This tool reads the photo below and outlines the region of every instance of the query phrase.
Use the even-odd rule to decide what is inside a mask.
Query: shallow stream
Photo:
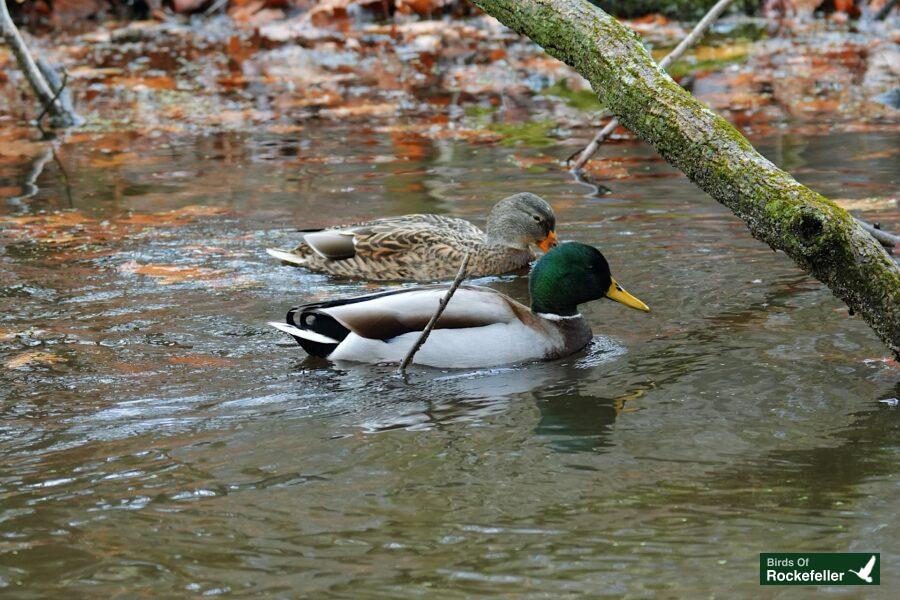
[[[68,177],[49,159],[32,187],[0,200],[0,217],[7,219],[0,258],[0,585],[22,597],[122,597],[266,593],[288,597],[464,597],[492,593],[518,598],[562,598],[581,594],[685,597],[757,595],[759,551],[881,551],[882,595],[896,588],[900,553],[897,513],[898,413],[880,400],[900,396],[900,370],[873,333],[823,286],[749,235],[743,224],[639,143],[611,144],[602,151],[620,167],[607,195],[595,196],[532,149],[311,126],[296,134],[130,137],[85,134],[60,146]],[[654,309],[648,316],[605,301],[584,307],[597,335],[590,349],[558,362],[464,372],[414,368],[407,383],[393,375],[392,367],[340,365],[309,359],[288,338],[264,325],[300,302],[377,288],[363,283],[336,281],[275,263],[262,250],[295,242],[295,229],[407,212],[440,212],[479,222],[496,199],[524,189],[545,196],[557,210],[560,238],[597,244],[609,258],[615,278]],[[786,134],[754,141],[767,156],[830,197],[859,198],[897,194],[899,134]],[[20,187],[36,159],[0,164],[4,191]],[[509,276],[481,282],[526,300],[525,277]],[[572,149],[549,147],[545,154],[565,157]]]

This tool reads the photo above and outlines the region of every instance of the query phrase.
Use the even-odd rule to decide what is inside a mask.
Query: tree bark
[[[733,0],[719,0],[697,24],[689,34],[669,53],[659,62],[660,69],[666,70],[673,62],[677,60],[704,35],[709,28],[731,4]],[[605,127],[598,132],[581,153],[573,165],[573,170],[580,170],[596,152],[600,145],[618,126],[618,119],[612,118]]]
[[[632,131],[655,148],[663,158],[686,174],[695,183],[745,221],[753,236],[790,256],[800,267],[825,284],[856,313],[860,314],[896,356],[900,359],[900,268],[869,233],[865,232],[848,213],[829,200],[801,184],[760,155],[734,127],[676,84],[653,60],[636,33],[585,0],[472,0],[476,5],[512,29],[531,38],[553,56],[570,65],[589,81],[601,101]]]

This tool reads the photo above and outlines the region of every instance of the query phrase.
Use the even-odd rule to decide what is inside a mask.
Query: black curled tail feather
[[[291,309],[286,316],[287,324],[296,327],[301,333],[305,331],[334,340],[333,344],[314,339],[309,339],[300,335],[293,335],[295,340],[308,354],[325,358],[330,355],[351,331],[342,325],[335,319],[326,313],[314,310],[310,310],[308,306],[301,306]]]

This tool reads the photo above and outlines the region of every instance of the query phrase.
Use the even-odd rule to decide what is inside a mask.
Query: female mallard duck
[[[286,262],[303,266],[312,271],[376,281],[394,281],[398,280],[429,281],[453,278],[466,252],[470,252],[469,274],[473,277],[503,274],[528,265],[535,257],[530,245],[536,246],[545,252],[556,244],[555,215],[547,202],[532,193],[519,193],[499,201],[490,212],[485,233],[466,220],[431,214],[417,214],[386,218],[307,234],[299,245],[289,251],[268,249],[269,254]]]
[[[599,250],[580,243],[570,242],[559,246],[542,257],[534,266],[529,279],[531,309],[493,289],[477,286],[461,286],[450,300],[427,340],[415,356],[414,363],[440,367],[474,368],[534,360],[551,360],[572,354],[587,345],[592,338],[590,326],[577,310],[578,305],[605,297],[639,310],[650,311],[645,304],[622,289],[612,277],[606,260]],[[286,324],[274,322],[269,324],[291,335],[309,354],[331,359],[375,363],[401,361],[416,341],[447,290],[447,286],[432,285],[309,304],[288,311]]]

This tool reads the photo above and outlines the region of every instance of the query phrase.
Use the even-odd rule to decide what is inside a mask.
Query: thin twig
[[[572,171],[581,170],[586,163],[596,152],[602,142],[617,128],[619,123],[617,118],[613,117],[601,130],[597,132],[590,142],[580,154],[572,167]]]
[[[49,61],[43,58],[39,58],[36,63],[52,91],[56,91],[63,84],[60,77],[55,68],[51,65]],[[67,87],[59,96],[58,99],[63,109],[72,115],[76,125],[80,125],[82,120],[75,112],[72,102],[72,95],[69,88]]]
[[[577,150],[568,157],[565,162],[566,165],[570,164],[573,160],[580,156],[586,149]],[[609,110],[604,110],[597,114],[595,118],[599,120],[603,120],[614,116],[612,114]]]
[[[66,126],[74,124],[77,120],[76,115],[66,109],[54,94],[50,86],[38,67],[22,37],[12,20],[5,0],[0,0],[0,32],[3,38],[10,47],[19,67],[22,71],[44,109],[56,118],[55,126]]]
[[[680,57],[704,35],[707,30],[729,6],[733,0],[719,0],[684,39],[666,56],[660,61],[659,66],[664,70]],[[600,130],[580,154],[572,167],[573,171],[580,170],[594,154],[605,139],[615,130],[619,123],[617,118],[613,118],[607,125]]]
[[[36,119],[36,123],[43,133],[43,129],[41,129],[40,124],[43,119],[48,113],[50,109],[56,102],[58,100],[65,89],[68,79],[68,75],[67,71],[63,70],[63,76],[59,87],[54,94],[49,105],[45,105],[42,111]]]
[[[465,278],[471,254],[467,252],[456,276],[452,284],[444,296],[440,301],[437,309],[429,321],[419,337],[399,366],[398,373],[403,375],[417,352],[427,339],[438,320],[452,297],[462,282]]]
[[[874,20],[882,20],[886,18],[891,11],[897,4],[898,0],[888,0],[879,10],[873,17]]]
[[[892,249],[896,246],[900,245],[900,236],[888,232],[880,229],[877,225],[873,225],[859,218],[855,218],[858,224],[878,241],[886,248],[890,251]]]
[[[204,11],[204,16],[210,16],[217,12],[228,4],[228,0],[216,0],[211,6]]]

